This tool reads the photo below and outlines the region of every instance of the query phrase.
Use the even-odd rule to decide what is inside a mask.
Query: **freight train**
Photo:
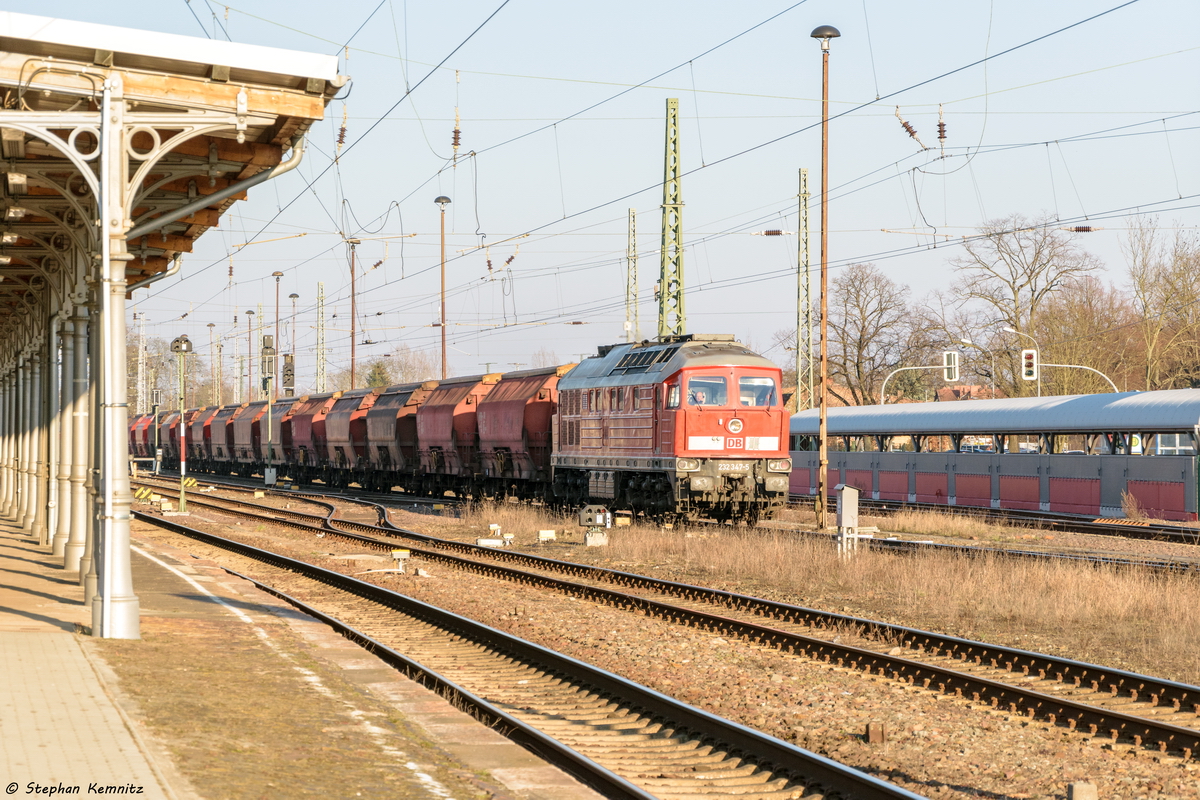
[[[1119,518],[1135,515],[1178,521],[1196,520],[1198,507],[1197,456],[1200,439],[1200,389],[830,408],[828,412],[828,484],[831,493],[838,483],[857,486],[865,498],[886,501],[1048,512],[1080,516]],[[795,414],[791,419],[792,493],[809,496],[816,495],[818,412],[814,409]]]
[[[562,507],[595,503],[657,519],[706,519],[755,522],[786,503],[791,465],[787,451],[788,415],[781,401],[781,369],[725,334],[672,336],[664,340],[601,346],[596,354],[577,364],[280,399],[269,407],[265,400],[135,417],[130,423],[130,447],[135,456],[152,457],[156,431],[164,467],[173,470],[179,465],[179,426],[186,425],[187,472],[253,475],[271,466],[298,482],[386,491],[393,488],[424,495],[535,500]]]

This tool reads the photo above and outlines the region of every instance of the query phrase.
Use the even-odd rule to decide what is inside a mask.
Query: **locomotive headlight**
[[[727,427],[730,433],[736,434],[741,432],[743,428],[743,424],[742,420],[735,418],[728,420]]]
[[[676,464],[677,471],[695,471],[699,469],[700,465],[699,461],[694,459],[677,459]]]
[[[778,460],[768,460],[768,470],[774,472],[789,472],[791,469],[791,463],[790,459],[782,459]]]

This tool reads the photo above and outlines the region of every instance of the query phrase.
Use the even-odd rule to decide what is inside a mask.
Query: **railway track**
[[[435,689],[518,742],[554,762],[609,797],[642,800],[735,797],[745,800],[772,800],[816,795],[861,798],[920,798],[916,794],[787,743],[674,700],[621,677],[486,626],[356,578],[135,511],[138,518],[251,559],[261,579],[243,577],[332,626],[411,677]]]
[[[880,538],[860,538],[859,546],[886,552],[913,553],[936,551],[974,558],[990,555],[1011,558],[1064,562],[1124,568],[1135,568],[1162,574],[1200,574],[1200,552],[1194,559],[1132,558],[1104,554],[1027,549],[1014,547],[991,547],[980,545],[961,545],[942,542]],[[833,543],[836,534],[768,523],[768,526],[805,536],[822,538]]]
[[[188,475],[200,482],[235,489],[267,490],[303,496],[319,496],[342,497],[349,499],[361,498],[378,502],[396,502],[426,507],[441,506],[450,508],[463,504],[463,499],[451,497],[429,497],[401,492],[382,493],[359,489],[344,489],[316,484],[307,484],[310,488],[306,489],[297,484],[292,484],[286,488],[282,485],[271,487],[265,486],[262,478],[244,478],[229,475],[215,476],[203,473],[192,473]],[[145,482],[156,480],[173,484],[178,488],[179,475],[176,471],[163,470],[156,476],[142,476],[138,479]]]
[[[391,525],[383,508],[367,501],[355,501],[376,507],[382,524],[373,525],[327,517],[318,523],[293,511],[289,522],[275,508],[262,515],[245,507],[255,505],[238,501],[239,513],[266,521],[283,521],[291,526],[377,550],[389,550],[400,544],[411,548],[414,556],[510,581],[546,588],[679,623],[718,632],[846,668],[878,675],[1085,732],[1188,758],[1200,753],[1200,688],[1097,665],[737,594],[507,550],[501,550],[427,536]]]
[[[1200,528],[1141,520],[1109,519],[1100,518],[1089,520],[1066,514],[1010,509],[988,509],[973,507],[962,507],[928,503],[902,503],[895,501],[883,501],[859,498],[859,508],[883,516],[901,511],[916,510],[959,515],[982,519],[1024,524],[1029,526],[1050,530],[1172,542],[1200,546]],[[792,505],[812,505],[813,499],[808,495],[790,495]]]
[[[1162,574],[1200,574],[1200,552],[1195,559],[1175,559],[1144,557],[1132,558],[1112,555],[1005,547],[991,547],[979,545],[961,545],[928,541],[873,538],[863,538],[861,545],[876,550],[904,553],[923,552],[933,550],[973,558],[987,555],[1036,560],[1078,563],[1100,566],[1141,569]],[[284,496],[301,498],[333,507],[326,501],[340,499],[350,502],[361,503],[380,509],[384,508],[383,503],[399,503],[407,505],[411,500],[415,507],[434,508],[436,498],[409,498],[403,495],[386,495],[368,492],[344,494],[339,491],[276,489],[271,491]],[[833,535],[797,526],[793,527],[778,523],[760,523],[760,527],[785,530],[804,536],[832,539]],[[206,480],[210,484],[234,490],[261,489],[257,484]],[[447,498],[446,509],[453,509],[453,500]],[[417,506],[418,500],[423,502],[424,506]]]

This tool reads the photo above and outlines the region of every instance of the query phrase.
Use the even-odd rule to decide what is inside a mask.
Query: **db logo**
[[[727,449],[744,449],[744,438],[737,438],[731,437],[727,439]]]

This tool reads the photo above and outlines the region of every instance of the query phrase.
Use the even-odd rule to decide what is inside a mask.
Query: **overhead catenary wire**
[[[450,51],[444,58],[414,85],[406,90],[396,102],[360,136],[344,150],[348,152],[353,149],[375,130],[385,117],[401,104],[444,64],[472,39],[512,1],[502,0],[499,6]],[[337,164],[332,161],[291,200],[278,211],[267,224],[273,221],[296,202],[303,193],[309,190]],[[202,273],[222,260],[210,264],[181,278],[181,282]],[[261,235],[261,230],[254,238]]]
[[[1128,4],[1123,4],[1126,5],[1130,5]],[[1103,12],[1106,13],[1110,13],[1108,12]],[[1041,38],[1045,38],[1043,37],[1038,37]],[[1037,40],[1032,40],[1035,41],[1039,41]],[[998,55],[1002,55],[1000,54],[995,54]],[[1079,24],[1081,23],[1077,23],[1075,24]],[[574,216],[576,215],[572,215],[570,216]],[[1120,6],[1119,6],[1117,7],[1122,7]],[[1086,20],[1085,21],[1086,23]],[[1069,29],[1069,26],[1068,27]],[[319,176],[318,177],[319,179]]]

